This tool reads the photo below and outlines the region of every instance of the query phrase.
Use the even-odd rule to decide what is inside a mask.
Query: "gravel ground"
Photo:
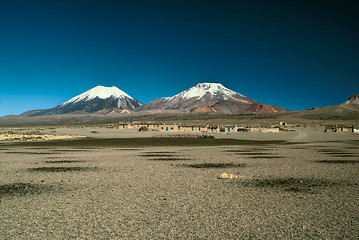
[[[269,143],[242,142],[216,146],[207,139],[189,140],[196,141],[193,145],[166,138],[168,145],[140,140],[139,144],[134,144],[135,140],[129,140],[130,144],[113,141],[110,145],[100,144],[101,140],[92,141],[80,140],[85,144],[76,144],[72,141],[63,141],[59,144],[35,143],[0,143],[0,239],[359,239],[359,150],[357,138],[350,140],[291,143],[267,141]],[[217,179],[224,172],[237,175],[235,179]]]

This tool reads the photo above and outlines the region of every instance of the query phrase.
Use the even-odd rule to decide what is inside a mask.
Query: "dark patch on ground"
[[[345,153],[345,151],[338,149],[317,149],[318,152],[326,154],[341,154]]]
[[[56,149],[51,151],[56,152],[82,152],[87,151],[92,149]]]
[[[359,155],[355,154],[354,154],[348,153],[350,154],[335,154],[331,156],[336,157],[341,157],[345,158],[352,157],[358,157],[359,159]]]
[[[348,149],[359,149],[359,147],[355,146],[348,146],[344,148]]]
[[[340,149],[331,149],[333,148],[329,149],[325,148],[321,148],[316,150],[319,152],[344,152]]]
[[[8,151],[13,150],[13,148],[0,148],[0,151]]]
[[[74,159],[74,160],[77,158],[71,157],[67,156],[69,157],[60,156],[62,157],[58,156],[50,156],[45,158],[50,159]]]
[[[259,159],[275,159],[284,158],[283,156],[273,155],[262,155],[258,156],[248,156],[248,158]]]
[[[228,139],[197,138],[114,138],[110,139],[90,138],[83,138],[81,139],[59,140],[36,142],[16,142],[8,143],[14,146],[24,146],[31,147],[29,146],[44,147],[74,147],[78,148],[87,147],[131,147],[156,146],[214,146],[237,145],[259,145],[282,144],[289,144],[288,142],[275,140],[265,141],[246,140]]]
[[[264,156],[274,155],[272,153],[268,153],[258,152],[250,152],[246,153],[238,153],[238,155],[246,155],[244,156],[248,155],[246,156],[259,155],[266,155]]]
[[[281,156],[275,155],[274,153],[266,152],[261,152],[259,151],[273,150],[271,149],[260,149],[262,150],[256,149],[239,149],[235,150],[228,150],[224,152],[234,153],[238,155],[244,156],[250,158],[284,158]]]
[[[55,149],[50,149],[46,147],[28,147],[25,149],[38,150],[53,150]]]
[[[312,149],[309,147],[291,147],[291,149],[298,150],[303,150]]]
[[[177,155],[171,154],[143,154],[139,156],[146,157],[174,157]]]
[[[60,163],[74,163],[87,162],[83,160],[54,160],[52,161],[45,161],[45,163],[53,164]]]
[[[160,157],[158,158],[150,158],[147,160],[158,161],[181,161],[185,160],[185,161],[189,160],[193,160],[191,159],[179,157]]]
[[[37,168],[29,168],[28,170],[32,171],[43,172],[70,172],[87,171],[94,171],[99,169],[96,167],[39,167]]]
[[[194,168],[230,168],[243,167],[246,165],[244,164],[225,163],[200,163],[198,164],[190,164],[180,165],[182,166]]]
[[[139,151],[143,149],[139,148],[116,148],[118,149],[114,149],[117,150],[132,151]]]
[[[86,147],[78,146],[77,148],[76,146],[76,149],[81,150],[99,150],[104,148],[101,147],[92,146]]]
[[[338,149],[318,149],[317,151],[324,154],[331,155],[335,157],[345,157],[343,158],[350,157],[359,157],[359,155],[356,153],[350,152],[346,152],[342,150]]]
[[[303,178],[271,178],[267,179],[259,179],[247,180],[239,183],[246,187],[255,187],[275,189],[283,191],[292,192],[310,193],[313,194],[318,193],[323,190],[336,186],[347,186],[354,185],[350,183],[337,182],[330,180],[325,179]]]
[[[36,155],[56,154],[60,154],[60,152],[35,152],[19,151],[9,151],[4,153],[13,154],[21,154]]]
[[[349,153],[341,152],[324,152],[324,154],[331,155],[337,155],[352,156],[356,156],[357,154],[356,153],[352,153],[348,152]]]
[[[149,158],[148,159],[148,160],[159,161],[175,161],[188,160],[192,160],[190,159],[178,156],[175,152],[159,151],[156,152],[145,152],[142,154],[140,156]]]
[[[274,148],[249,148],[245,149],[233,149],[225,150],[224,152],[240,153],[249,153],[253,152],[268,151],[276,149]]]
[[[236,153],[247,153],[255,151],[256,150],[248,149],[241,149],[235,150],[231,149],[233,150],[226,150],[223,152]]]
[[[176,152],[162,151],[158,151],[154,152],[143,152],[143,154],[173,154]]]
[[[315,161],[321,163],[337,164],[358,164],[359,162],[359,160],[322,160],[318,161]]]
[[[52,186],[43,185],[26,183],[18,182],[20,183],[13,183],[0,185],[0,198],[9,195],[16,195],[35,194],[40,194],[47,191],[51,190]]]

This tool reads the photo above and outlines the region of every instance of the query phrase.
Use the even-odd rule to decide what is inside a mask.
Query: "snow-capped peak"
[[[167,100],[169,100],[176,97],[179,98],[184,99],[188,99],[196,97],[199,99],[206,95],[207,93],[211,94],[211,97],[218,95],[222,95],[226,100],[234,95],[240,95],[244,97],[244,96],[225,87],[222,84],[218,83],[200,83],[195,86],[172,97],[167,98]]]
[[[79,95],[74,97],[59,106],[63,106],[71,103],[75,103],[84,100],[84,101],[88,101],[96,98],[105,99],[112,97],[115,98],[128,98],[133,99],[133,98],[121,90],[114,86],[112,87],[97,86]]]

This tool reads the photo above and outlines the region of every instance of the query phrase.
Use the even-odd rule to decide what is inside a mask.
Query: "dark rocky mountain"
[[[359,94],[354,94],[356,95],[353,95],[350,97],[349,98],[345,103],[346,104],[359,104]]]
[[[130,96],[116,87],[109,87],[97,86],[81,94],[70,99],[70,100],[50,109],[38,110],[34,110],[26,112],[21,115],[26,116],[42,116],[49,115],[70,114],[93,113],[99,112],[100,113],[107,109],[112,109],[108,112],[120,112],[123,110],[132,110],[142,105],[142,103],[134,99]],[[115,109],[120,110],[121,111],[114,110]]]
[[[218,83],[200,83],[193,87],[174,96],[156,99],[137,108],[136,111],[149,111],[158,110],[167,111],[190,112],[206,111],[223,113],[230,113],[234,114],[241,113],[250,113],[273,112],[279,112],[288,111],[288,110],[275,106],[263,104],[256,101],[231,90]]]

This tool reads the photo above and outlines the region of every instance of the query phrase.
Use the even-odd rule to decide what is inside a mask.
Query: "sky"
[[[18,114],[30,110],[52,108],[87,90],[99,85],[108,87],[116,86],[134,98],[145,103],[157,98],[172,96],[202,82],[217,82],[232,90],[262,103],[275,105],[292,110],[298,110],[335,105],[345,102],[352,94],[359,94],[359,1],[355,0],[293,0],[289,1],[269,0],[233,1],[189,0],[133,0],[129,1],[113,0],[0,0],[0,116]]]

